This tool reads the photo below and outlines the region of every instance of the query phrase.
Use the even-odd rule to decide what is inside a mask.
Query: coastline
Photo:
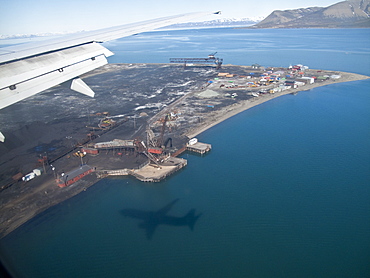
[[[192,138],[198,135],[212,127],[240,113],[253,107],[264,103],[268,101],[284,95],[306,91],[319,87],[321,87],[333,84],[355,81],[370,79],[370,76],[367,76],[359,74],[344,72],[338,72],[342,77],[338,80],[330,80],[322,84],[318,83],[310,84],[300,87],[296,89],[290,89],[277,93],[264,96],[260,98],[255,98],[251,100],[246,100],[224,108],[223,111],[218,111],[212,115],[209,116],[204,123],[203,123],[189,131],[185,134],[188,138]]]
[[[50,179],[50,177],[46,176],[31,188],[25,192],[19,194],[18,198],[9,202],[2,206],[3,215],[1,220],[0,237],[2,238],[49,208],[62,202],[84,191],[89,187],[101,180],[94,175],[90,175],[85,179],[80,181],[78,186],[72,186],[66,189],[62,192],[55,184],[54,179]],[[220,110],[207,112],[201,123],[194,123],[189,130],[186,131],[184,135],[190,138],[194,137],[214,126],[246,110],[281,96],[302,91],[307,91],[315,88],[329,85],[339,83],[369,79],[369,76],[344,72],[338,72],[342,77],[337,80],[331,80],[321,83],[316,83],[293,89],[289,89],[278,93],[265,95],[247,100],[243,100],[228,106],[222,107]],[[21,204],[30,196],[43,199],[43,202],[38,202],[30,206],[25,206]],[[148,121],[159,116],[157,115],[164,112],[161,111],[148,120]]]

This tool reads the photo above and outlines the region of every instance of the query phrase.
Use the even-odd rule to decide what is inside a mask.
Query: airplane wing
[[[86,95],[93,97],[94,93],[78,76],[95,69],[108,63],[106,58],[114,54],[99,43],[156,29],[162,27],[210,14],[217,14],[220,12],[205,13],[192,13],[173,16],[124,25],[87,32],[83,32],[54,39],[17,45],[8,47],[0,48],[0,109],[8,106],[61,83],[71,80],[70,85],[71,89]],[[5,138],[0,131],[0,141],[4,142]]]

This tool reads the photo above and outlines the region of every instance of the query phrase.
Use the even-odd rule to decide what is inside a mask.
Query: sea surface
[[[208,155],[200,156],[185,153],[188,164],[185,169],[159,184],[142,183],[130,178],[104,179],[86,191],[48,210],[19,228],[0,241],[1,259],[16,277],[370,277],[370,79],[330,85],[278,98],[241,113],[197,136],[200,141],[212,144],[213,149]],[[165,63],[174,57],[205,57],[214,51],[226,64],[249,65],[256,63],[265,66],[287,66],[299,63],[311,68],[344,71],[370,75],[370,29],[324,29],[254,30],[229,28],[150,32],[111,42],[105,45],[117,54],[110,59],[110,63]],[[180,199],[168,211],[172,225],[159,225],[149,240],[141,220],[124,216],[123,209],[157,212],[176,199]],[[191,209],[195,209],[196,220],[193,230],[180,224]],[[159,223],[163,218],[152,216],[150,224]]]

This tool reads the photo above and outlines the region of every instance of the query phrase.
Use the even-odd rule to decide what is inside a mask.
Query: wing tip
[[[86,95],[90,97],[94,97],[95,93],[94,92],[82,79],[78,78],[74,78],[72,81],[71,86],[70,88],[73,90]]]
[[[0,142],[4,143],[5,141],[5,137],[0,131]]]

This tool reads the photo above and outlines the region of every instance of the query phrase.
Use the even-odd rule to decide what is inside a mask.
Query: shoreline
[[[283,91],[279,93],[272,94],[255,99],[242,101],[241,103],[237,103],[230,106],[225,107],[224,114],[218,113],[214,113],[219,115],[215,117],[215,121],[209,121],[209,120],[184,134],[189,138],[192,138],[196,136],[218,124],[238,114],[251,108],[264,103],[270,100],[286,95],[311,90],[315,88],[322,87],[334,84],[370,79],[370,76],[352,73],[344,72],[337,72],[341,74],[341,78],[338,80],[329,80],[323,84],[317,83],[306,85],[302,87],[295,89],[290,89]]]
[[[36,217],[41,213],[54,206],[84,191],[101,180],[94,175],[90,175],[85,179],[74,185],[67,188],[62,192],[55,184],[54,179],[46,175],[25,192],[19,192],[18,198],[10,201],[2,206],[3,213],[7,209],[7,216],[2,216],[0,232],[0,238],[4,237],[30,220]],[[183,135],[192,138],[196,136],[231,117],[236,115],[253,107],[264,103],[268,101],[284,95],[306,91],[319,87],[340,83],[369,79],[370,77],[364,75],[352,73],[335,71],[341,75],[341,78],[336,80],[328,80],[322,83],[309,84],[295,89],[288,89],[279,93],[263,95],[259,97],[246,100],[241,100],[233,104],[225,106],[218,110],[205,113],[204,120],[200,123],[193,123],[190,128]],[[46,201],[34,204],[32,206],[22,207],[22,202],[27,199],[35,196],[38,198],[45,198],[47,196]],[[159,116],[165,110],[161,110],[149,119],[148,123]],[[174,102],[174,106],[181,103],[180,98]],[[192,91],[189,95],[194,94]]]

